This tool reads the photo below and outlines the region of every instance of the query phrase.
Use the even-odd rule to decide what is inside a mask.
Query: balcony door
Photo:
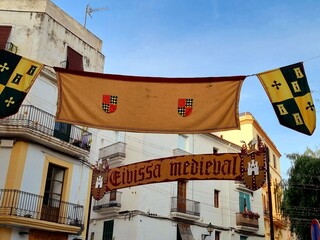
[[[54,131],[54,137],[58,138],[66,142],[69,142],[71,129],[71,124],[64,123],[60,122],[56,122],[55,124]]]
[[[59,220],[59,216],[60,206],[62,198],[62,194],[63,186],[64,181],[65,169],[50,163],[48,168],[48,172],[47,175],[44,195],[43,199],[42,208],[41,218],[42,220],[46,220],[52,222],[58,222]]]
[[[178,181],[178,189],[177,206],[178,212],[186,213],[186,188],[187,182],[185,181]]]

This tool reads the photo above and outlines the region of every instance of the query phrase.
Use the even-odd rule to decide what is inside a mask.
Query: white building
[[[91,33],[51,2],[46,0],[2,0],[0,6],[0,47],[22,56],[47,65],[39,75],[17,114],[0,120],[0,240],[33,239],[84,239],[86,232],[89,204],[91,169],[88,163],[89,159],[91,133],[79,127],[55,122],[56,105],[58,92],[55,73],[51,66],[66,67],[72,69],[83,69],[87,71],[103,72],[104,57],[101,53],[102,41]]]
[[[234,239],[264,239],[264,230],[263,217],[256,219],[243,218],[243,214],[245,201],[248,209],[263,216],[263,211],[261,195],[261,189],[253,192],[244,187],[240,182],[225,180],[196,180],[198,181],[158,183],[127,188],[109,192],[100,200],[92,202],[93,211],[90,217],[90,227],[88,239],[103,240],[115,239],[122,240],[128,239],[137,240],[151,239],[155,240],[166,239],[178,240],[197,239]],[[170,134],[145,134],[101,131],[99,135],[100,152],[99,159],[107,160],[111,168],[136,162],[172,156],[191,154],[222,153],[234,153],[239,152],[241,147],[212,134],[188,134],[184,135]],[[204,236],[208,233],[206,227],[211,222],[214,230],[211,236]]]

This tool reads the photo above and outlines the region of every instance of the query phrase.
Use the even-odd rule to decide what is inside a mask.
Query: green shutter
[[[250,194],[245,193],[244,195],[246,199],[247,209],[249,211],[251,211],[251,207]]]
[[[244,212],[244,193],[243,192],[239,192],[239,208],[240,212]]]
[[[246,202],[246,207],[248,211],[251,211],[251,207],[250,194],[242,192],[239,192],[239,208],[240,212],[244,212],[245,208],[245,204]]]
[[[103,234],[103,238],[101,239],[106,240],[112,240],[113,236],[113,230],[114,224],[114,220],[109,220],[111,221],[105,221],[104,223]]]

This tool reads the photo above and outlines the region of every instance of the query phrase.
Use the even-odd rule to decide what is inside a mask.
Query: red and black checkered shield
[[[103,94],[102,104],[102,108],[105,112],[110,114],[111,113],[115,112],[117,108],[118,98],[118,96],[104,95]]]
[[[193,106],[193,99],[189,98],[179,98],[178,101],[178,112],[180,116],[185,117],[189,116],[192,112]]]

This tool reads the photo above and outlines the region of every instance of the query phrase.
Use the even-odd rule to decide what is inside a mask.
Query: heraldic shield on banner
[[[107,179],[108,165],[106,164],[101,164],[101,162],[98,162],[94,167],[92,176],[91,191],[92,197],[97,201],[102,199],[106,192],[107,188]]]
[[[178,101],[178,112],[180,116],[185,117],[189,116],[192,112],[193,106],[193,99],[189,98],[179,98]]]
[[[102,108],[105,112],[110,114],[111,113],[115,112],[117,108],[118,100],[118,96],[104,95],[103,94],[102,103]]]
[[[241,176],[243,184],[248,188],[254,191],[262,187],[266,180],[266,149],[265,145],[261,142],[258,143],[258,150],[254,148],[256,144],[252,144],[253,140],[248,144],[249,148],[244,144],[241,151]]]

